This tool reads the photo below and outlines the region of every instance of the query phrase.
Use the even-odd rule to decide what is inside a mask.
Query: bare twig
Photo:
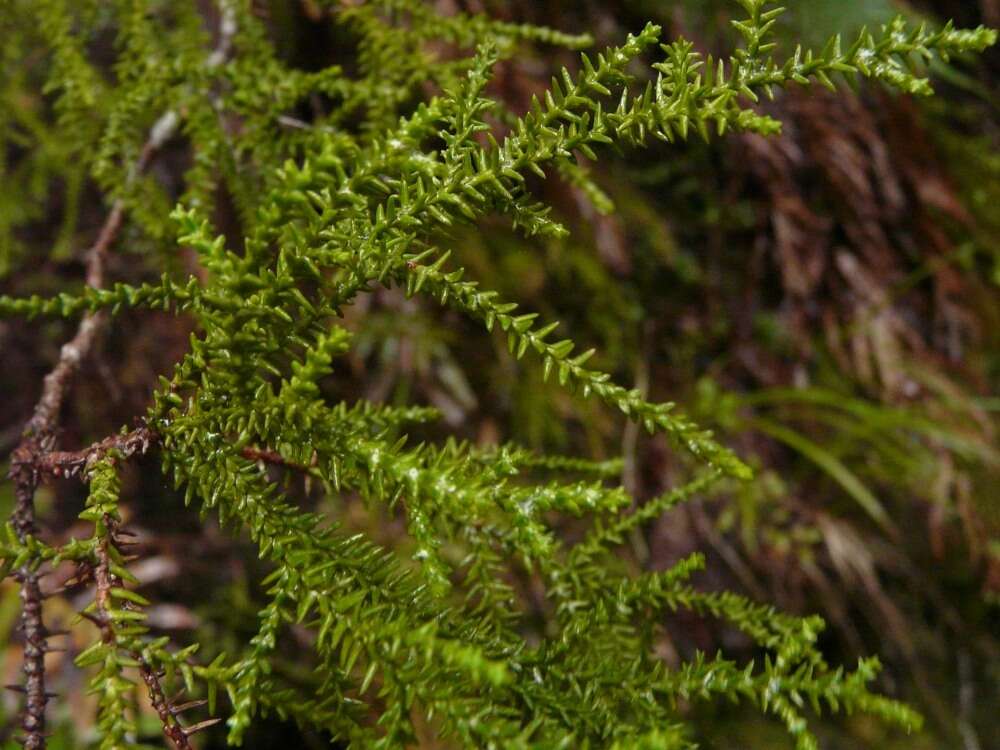
[[[21,621],[24,635],[23,671],[25,675],[25,708],[22,724],[25,734],[22,745],[30,750],[44,747],[45,711],[48,695],[45,688],[44,659],[47,636],[42,618],[42,597],[37,574],[25,566],[15,575],[21,585],[20,594],[22,609]]]
[[[188,734],[185,727],[180,724],[170,703],[166,697],[157,674],[144,660],[140,660],[140,673],[149,693],[151,705],[158,715],[165,735],[178,750],[191,750],[192,746],[188,738]]]
[[[113,450],[124,459],[143,455],[159,441],[159,435],[147,427],[140,427],[128,433],[110,436],[82,450],[76,451],[52,451],[38,457],[34,466],[39,482],[50,476],[67,478],[87,475],[87,470]]]

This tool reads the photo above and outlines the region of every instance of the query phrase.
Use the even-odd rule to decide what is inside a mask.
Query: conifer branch
[[[912,30],[895,21],[878,37],[865,33],[845,52],[839,42],[777,62],[771,32],[780,11],[764,0],[738,0],[748,15],[735,25],[744,42],[726,61],[703,58],[683,39],[663,46],[659,63],[641,64],[661,39],[655,24],[560,75],[518,116],[489,94],[493,67],[525,40],[579,48],[587,39],[460,13],[444,18],[420,0],[386,0],[341,7],[335,17],[359,39],[356,66],[290,70],[247,3],[223,2],[216,48],[205,58],[198,8],[185,2],[172,20],[126,9],[110,13],[122,25],[113,85],[86,62],[67,3],[53,0],[45,28],[60,123],[81,125],[79,144],[98,147],[91,172],[115,202],[88,258],[85,291],[0,301],[0,316],[84,315],[49,378],[11,466],[18,506],[0,547],[0,565],[20,580],[25,637],[26,747],[43,748],[46,699],[38,567],[72,559],[96,582],[95,602],[81,613],[99,627],[99,637],[75,662],[91,671],[104,747],[120,745],[134,732],[131,669],[137,669],[168,740],[181,749],[215,718],[185,727],[179,714],[202,703],[168,699],[165,675],[180,672],[189,691],[204,688],[210,714],[221,692],[230,700],[229,740],[238,744],[259,713],[271,713],[366,748],[418,744],[422,721],[447,743],[499,747],[688,747],[679,700],[740,699],[777,718],[803,750],[816,746],[801,707],[866,711],[910,730],[920,723],[914,712],[869,690],[878,663],[864,660],[850,673],[828,666],[816,644],[822,622],[783,614],[728,591],[702,591],[689,582],[706,561],[696,554],[662,571],[636,573],[611,549],[643,524],[705,492],[724,476],[747,480],[750,469],[722,442],[673,408],[610,382],[569,339],[549,340],[555,329],[445,265],[447,228],[500,214],[528,235],[562,236],[566,231],[529,185],[555,171],[610,210],[577,158],[596,159],[602,147],[741,130],[771,135],[781,124],[754,109],[755,101],[787,86],[867,77],[916,95],[930,92],[911,59],[978,51],[995,40],[991,31]],[[378,283],[427,294],[505,336],[515,358],[533,351],[546,375],[672,441],[705,471],[626,514],[631,499],[612,481],[620,463],[537,456],[515,446],[484,448],[453,440],[434,445],[410,441],[411,426],[436,418],[433,409],[331,401],[329,385],[356,338],[336,318]],[[254,636],[238,656],[194,664],[197,643],[175,652],[149,634],[119,536],[117,463],[156,447],[162,469],[189,505],[250,538],[267,568]],[[130,307],[183,310],[196,323],[188,351],[156,388],[143,425],[76,451],[55,451],[58,414],[76,371],[111,314]],[[151,238],[173,237],[196,254],[201,274],[142,284],[105,286],[105,259],[127,214]],[[748,665],[701,655],[673,670],[654,651],[667,613],[679,609],[728,622],[757,644],[764,658]],[[77,476],[91,485],[82,519],[93,525],[93,537],[50,547],[35,537],[34,493],[41,480]],[[175,210],[147,209],[138,191],[148,189],[164,205],[175,201],[138,177],[179,126],[182,112],[193,159]],[[398,522],[401,538],[390,548],[340,526],[342,511],[353,504]],[[273,466],[319,479],[328,501],[308,513],[292,501]],[[281,665],[292,648],[307,651],[316,672],[290,680]],[[221,193],[231,197],[236,221],[223,232],[212,225]],[[564,543],[560,518],[591,518],[575,547]],[[134,160],[116,158],[142,141],[142,123],[163,110]],[[284,647],[289,625],[313,635]],[[320,103],[311,119],[294,108],[311,99]],[[429,81],[439,93],[413,108]],[[510,128],[501,140],[490,124],[498,120]],[[156,23],[176,24],[160,41]]]

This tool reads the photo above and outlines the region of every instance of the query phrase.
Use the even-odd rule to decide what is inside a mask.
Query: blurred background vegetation
[[[837,720],[820,729],[827,748],[1000,748],[1000,444],[1000,56],[995,49],[981,59],[935,67],[937,97],[920,102],[872,87],[846,94],[793,90],[762,106],[786,123],[781,137],[735,136],[709,144],[665,145],[606,159],[592,169],[603,194],[584,193],[568,174],[536,186],[573,231],[565,239],[523,240],[502,221],[454,231],[450,244],[471,276],[546,319],[559,319],[582,346],[598,348],[597,365],[656,399],[677,401],[714,429],[758,469],[753,483],[723,485],[713,496],[666,516],[632,539],[629,553],[637,567],[660,569],[698,548],[710,556],[702,586],[734,588],[793,612],[820,612],[830,624],[823,645],[835,663],[877,652],[886,664],[880,688],[925,712],[928,729],[918,738],[889,737],[864,719]],[[485,444],[514,439],[534,448],[601,459],[623,456],[623,481],[640,501],[669,487],[681,468],[665,443],[624,425],[620,416],[543,383],[540,365],[508,356],[504,340],[449,312],[383,289],[346,313],[359,338],[350,366],[329,384],[330,395],[434,405],[444,418],[427,436],[455,435]],[[0,130],[0,290],[17,294],[54,292],[81,279],[81,258],[106,210],[84,164],[63,153],[49,102],[36,85],[48,60],[29,49],[4,44]],[[126,477],[140,543],[136,572],[154,594],[150,621],[180,642],[196,637],[232,654],[252,635],[262,598],[249,581],[259,578],[253,549],[204,524],[164,487],[154,456]],[[63,420],[67,446],[103,437],[144,412],[156,375],[167,372],[185,348],[191,325],[182,318],[145,313],[124,315],[80,378]],[[723,0],[437,0],[437,5],[593,34],[601,47],[654,20],[708,52],[725,53],[734,40],[726,27],[736,4]],[[813,43],[903,14],[928,20],[1000,26],[1000,0],[792,0],[782,38]],[[12,449],[71,323],[0,324],[0,456]],[[155,218],[178,195],[188,156],[180,139],[171,144],[149,179],[149,220],[130,227],[111,268],[116,278],[142,280],[167,256],[179,270],[190,264]],[[288,64],[309,70],[351,60],[351,34],[310,0],[256,2]],[[784,732],[750,714],[721,710],[694,717],[706,748],[783,748]],[[545,48],[502,64],[493,87],[508,102],[525,107],[558,65],[575,65],[575,56]],[[86,701],[71,653],[49,655],[57,691],[73,700],[59,702],[54,748],[87,747],[90,728],[74,722],[74,701]],[[722,626],[679,616],[667,662],[721,647],[752,658],[750,647]],[[40,512],[57,536],[69,537],[83,501],[81,485],[67,482],[39,492]],[[5,683],[15,682],[20,661],[14,584],[0,587],[0,668]],[[252,748],[289,742],[322,748],[326,742],[274,721],[246,740]],[[391,544],[404,533],[391,521],[359,512],[354,522]],[[80,605],[71,594],[47,600],[48,621],[66,621]],[[237,197],[216,224],[238,234]],[[7,726],[18,701],[12,692],[0,700],[0,726]],[[306,123],[327,104],[312,100],[294,114]],[[10,485],[0,488],[0,512],[10,510]],[[294,486],[304,503],[315,502],[308,486]],[[284,669],[298,671],[292,643]],[[109,39],[93,39],[94,56],[101,55]]]

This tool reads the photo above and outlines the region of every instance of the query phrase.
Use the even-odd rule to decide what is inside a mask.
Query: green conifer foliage
[[[704,564],[696,554],[663,571],[635,574],[614,552],[632,530],[726,478],[746,480],[751,471],[732,451],[670,404],[653,403],[610,380],[550,324],[484,288],[448,261],[448,226],[502,214],[528,235],[565,232],[531,190],[528,179],[557,172],[599,198],[577,157],[606,158],[609,148],[746,131],[772,135],[781,125],[753,107],[781,87],[870,78],[909,94],[931,93],[920,67],[927,59],[983,50],[996,39],[990,30],[908,28],[900,19],[876,33],[779,58],[768,32],[783,11],[765,0],[739,0],[747,17],[734,25],[743,42],[729,59],[704,59],[687,40],[664,43],[651,24],[612,49],[582,55],[577,71],[561,70],[525,114],[511,111],[489,92],[492,68],[526,41],[582,49],[589,39],[467,15],[440,16],[418,0],[326,4],[358,43],[353,65],[309,72],[285,66],[248,1],[220,0],[218,29],[205,33],[197,2],[14,2],[4,13],[6,57],[43,44],[58,120],[51,127],[34,124],[32,113],[6,112],[30,157],[26,171],[4,176],[15,187],[55,172],[72,187],[89,176],[107,195],[113,221],[91,254],[86,288],[28,297],[0,297],[0,317],[83,316],[11,465],[19,507],[0,544],[3,572],[22,582],[28,640],[45,630],[32,613],[40,570],[65,560],[75,561],[96,590],[82,617],[96,625],[94,643],[75,660],[90,672],[102,748],[126,747],[137,741],[137,695],[144,693],[176,748],[216,718],[226,721],[229,741],[237,745],[260,714],[279,715],[360,747],[404,747],[430,731],[449,747],[695,748],[681,708],[692,702],[746,702],[781,722],[802,750],[817,747],[806,718],[817,711],[867,712],[910,731],[921,724],[911,709],[868,690],[879,664],[871,658],[848,670],[828,665],[816,645],[822,621],[789,616],[730,592],[702,591],[688,581]],[[582,399],[600,399],[652,432],[663,432],[688,460],[690,481],[634,510],[626,493],[608,480],[616,466],[532,454],[515,446],[431,445],[406,440],[407,427],[436,418],[429,408],[330,402],[323,387],[353,343],[340,319],[345,309],[380,284],[431,298],[505,335],[512,353],[540,359],[546,373]],[[131,572],[119,510],[119,471],[133,456],[154,449],[166,475],[192,506],[252,540],[269,569],[258,631],[240,651],[202,661],[197,643],[180,648],[144,626],[146,601]],[[74,454],[52,451],[61,387],[88,346],[89,331],[132,308],[168,308],[197,322],[187,355],[160,381],[142,425]],[[758,644],[761,658],[749,664],[703,653],[674,671],[655,654],[663,613],[681,609],[726,621]],[[402,518],[412,545],[406,554],[344,529],[341,518],[300,510],[275,480],[275,469],[306,474],[333,498],[360,496],[371,511]],[[82,518],[94,534],[60,546],[47,545],[34,518],[32,497],[39,480],[73,474],[90,486]],[[164,275],[141,285],[105,284],[101,260],[123,222],[136,226],[136,242],[156,257]],[[271,667],[276,651],[295,624],[309,629],[316,671],[308,691]],[[179,199],[144,169],[168,140],[182,137],[193,155]],[[37,657],[26,648],[25,746],[41,747],[46,702]],[[531,626],[508,580],[527,571],[541,582],[545,623]],[[113,32],[117,57],[111,78],[88,59],[87,39]],[[211,221],[223,191],[237,207],[242,237],[234,244]],[[4,200],[2,263],[23,262],[9,230],[29,218]],[[170,697],[179,681],[193,699],[205,695],[208,718],[195,724]],[[565,515],[590,519],[585,538],[572,544],[553,531],[552,519]],[[313,95],[333,104],[307,123],[294,116],[295,106]],[[202,273],[184,273],[171,253],[192,247]],[[7,59],[2,82],[9,91],[39,82],[23,80]],[[636,86],[635,73],[651,64],[656,80]]]

